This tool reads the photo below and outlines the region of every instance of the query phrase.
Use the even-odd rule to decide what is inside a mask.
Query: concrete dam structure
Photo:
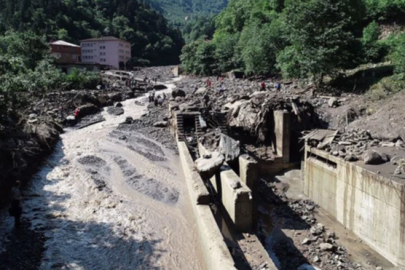
[[[305,150],[304,181],[304,193],[334,217],[347,228],[352,231],[373,248],[397,266],[405,266],[405,185],[388,177],[372,171],[359,164],[352,164],[318,149],[312,148],[307,145]]]
[[[302,161],[298,161],[290,156],[296,154],[291,147],[295,138],[291,138],[291,112],[274,110],[274,138],[272,146],[275,155],[271,162],[258,159],[245,152],[238,156],[236,165],[225,162],[217,173],[209,179],[202,179],[195,169],[194,159],[211,153],[197,138],[204,133],[205,124],[200,112],[180,112],[170,109],[172,130],[178,141],[178,145],[183,168],[186,178],[197,225],[202,248],[208,269],[240,269],[227,240],[226,234],[228,230],[235,230],[236,235],[256,231],[259,213],[258,206],[259,195],[258,182],[265,175],[275,175],[301,166],[302,184],[301,191],[345,227],[356,235],[372,248],[396,266],[405,266],[405,189],[403,184],[371,171],[357,163],[351,163],[305,143]],[[214,200],[220,201],[223,216],[230,221],[231,229],[219,222],[211,206]],[[280,269],[276,260],[269,255],[269,251],[258,241],[261,249],[260,253],[269,269]],[[225,123],[218,122],[218,128],[225,137],[228,130]]]

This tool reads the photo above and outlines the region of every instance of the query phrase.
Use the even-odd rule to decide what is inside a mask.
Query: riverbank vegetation
[[[44,36],[37,35],[30,31],[24,32],[9,32],[0,37],[0,124],[5,121],[9,121],[11,115],[15,115],[17,110],[22,110],[36,98],[39,99],[50,90],[63,90],[89,88],[95,88],[100,81],[99,74],[88,72],[81,72],[75,71],[68,75],[60,71],[54,64],[54,60],[50,54],[50,48]],[[17,122],[18,119],[12,119]]]
[[[390,1],[386,0],[365,0],[361,1],[341,0],[276,0],[272,1],[264,0],[231,0],[227,8],[215,18],[215,30],[212,40],[206,39],[203,35],[183,48],[181,58],[184,70],[188,73],[202,75],[208,75],[219,74],[233,70],[239,70],[248,75],[259,75],[280,74],[286,78],[301,78],[312,77],[319,84],[326,75],[334,75],[344,69],[349,69],[367,63],[376,63],[386,61],[392,61],[395,65],[397,72],[405,72],[405,36],[401,27],[405,12],[405,0]],[[383,26],[398,25],[400,30],[393,34],[388,34],[381,39]]]

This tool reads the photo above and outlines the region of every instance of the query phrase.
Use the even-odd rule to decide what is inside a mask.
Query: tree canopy
[[[169,21],[177,26],[182,26],[190,21],[194,21],[198,18],[214,15],[220,13],[224,9],[225,9],[228,3],[228,0],[146,0],[153,8],[161,12]]]
[[[158,12],[150,8],[148,4],[137,0],[91,0],[87,1],[75,0],[0,0],[0,33],[4,33],[6,30],[25,31],[29,30],[38,35],[45,35],[48,40],[55,39],[62,39],[77,43],[82,39],[112,35],[129,41],[132,45],[133,64],[141,63],[152,65],[176,64],[179,60],[179,55],[184,42],[179,30],[169,26],[167,20]]]
[[[184,70],[190,73],[199,74],[204,70],[197,67],[208,66],[212,67],[209,73],[217,74],[233,70],[240,70],[248,74],[281,74],[285,77],[314,77],[317,82],[321,81],[324,75],[332,75],[343,69],[352,68],[359,64],[382,61],[394,53],[401,54],[395,46],[403,46],[399,38],[390,38],[386,40],[380,40],[380,24],[392,21],[397,22],[405,15],[405,0],[361,0],[357,1],[347,0],[231,0],[225,10],[215,18],[215,29],[209,51],[205,50],[207,41],[202,39],[196,40],[192,43],[185,46],[181,57]],[[211,52],[212,56],[199,53],[203,48],[206,53]],[[396,18],[392,18],[395,14],[400,16]]]

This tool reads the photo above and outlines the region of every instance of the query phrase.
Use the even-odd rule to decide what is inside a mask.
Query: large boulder
[[[30,113],[32,114],[29,114],[28,118],[31,120],[31,119],[35,119],[39,116],[38,115],[34,113]]]
[[[313,266],[309,264],[305,264],[301,265],[301,266],[296,269],[298,270],[321,270],[320,268]]]
[[[338,99],[334,97],[333,97],[329,99],[328,104],[329,107],[336,107],[340,104],[338,104]]]
[[[168,88],[164,85],[162,84],[156,84],[158,85],[154,85],[153,88],[153,89],[158,90],[163,90]]]
[[[172,92],[172,96],[173,98],[180,97],[185,97],[186,95],[185,91],[180,89],[174,89]]]
[[[168,123],[167,121],[158,121],[160,122],[156,122],[152,125],[155,127],[167,127]]]
[[[107,111],[109,114],[118,116],[124,114],[124,109],[121,107],[108,107]]]
[[[202,88],[199,88],[193,93],[197,95],[198,94],[206,94],[204,93],[208,90],[204,87],[200,87]]]
[[[99,112],[99,108],[96,105],[92,104],[86,104],[79,107],[80,112],[79,113],[79,117],[85,117],[85,116],[94,114]]]
[[[377,165],[385,163],[389,161],[390,159],[388,155],[383,153],[380,153],[375,150],[369,149],[363,155],[364,164],[375,165]]]
[[[226,162],[234,161],[235,160],[239,157],[240,153],[240,142],[235,140],[232,138],[224,134],[221,134],[220,144],[219,145],[222,150],[221,152],[225,153],[225,158]]]
[[[181,112],[190,112],[199,111],[199,107],[194,104],[187,103],[183,103],[179,105],[179,108]]]
[[[208,179],[212,177],[218,172],[225,161],[225,158],[221,153],[217,152],[213,152],[211,153],[203,156],[195,161],[195,166],[197,170],[204,179]]]
[[[77,123],[77,119],[74,117],[76,116],[70,115],[66,117],[65,122],[64,124],[68,126],[73,126]]]
[[[114,102],[118,102],[123,100],[122,95],[121,93],[112,93],[108,94],[108,96],[109,100]]]

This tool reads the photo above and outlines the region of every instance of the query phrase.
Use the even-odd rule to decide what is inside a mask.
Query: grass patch
[[[377,83],[371,86],[369,90],[365,93],[366,98],[370,99],[372,101],[377,101],[386,99],[401,91],[405,89],[405,74],[401,73],[402,74],[396,74],[392,76],[384,78]]]

